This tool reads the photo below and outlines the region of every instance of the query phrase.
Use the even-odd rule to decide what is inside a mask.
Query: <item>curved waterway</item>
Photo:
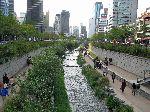
[[[90,86],[88,84],[86,79],[84,75],[82,75],[82,68],[77,64],[77,60],[76,60],[79,53],[78,51],[75,51],[71,53],[67,53],[66,59],[64,61],[63,66],[64,64],[65,78],[65,84],[69,100],[72,111],[73,112],[108,112],[107,108],[104,103],[105,102],[100,102],[97,97],[94,96],[94,93]]]

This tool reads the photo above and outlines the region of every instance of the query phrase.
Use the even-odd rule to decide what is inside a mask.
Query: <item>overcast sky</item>
[[[50,15],[50,26],[52,26],[54,22],[55,16],[57,13],[61,13],[62,10],[66,10],[70,12],[70,25],[75,25],[79,26],[81,22],[82,23],[87,26],[88,26],[89,17],[90,18],[92,17],[92,13],[94,9],[93,9],[94,7],[93,6],[95,2],[103,2],[104,6],[104,7],[108,7],[110,3],[111,0],[43,0],[44,2],[44,12],[48,11],[49,9]],[[14,0],[15,2],[15,11],[17,14],[17,16],[20,16],[20,12],[26,12],[26,8],[27,8],[26,4],[27,0]],[[144,11],[145,11],[145,8],[150,7],[150,0],[139,0],[139,4],[138,15]]]

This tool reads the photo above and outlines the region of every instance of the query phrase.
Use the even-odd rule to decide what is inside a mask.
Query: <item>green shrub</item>
[[[129,55],[140,56],[141,57],[150,58],[150,49],[146,47],[138,45],[139,44],[132,45],[128,46],[130,45],[122,45],[118,44],[106,43],[92,42],[92,45],[96,47],[102,48],[103,49],[117,52],[131,54]]]
[[[21,82],[20,87],[21,88],[19,94],[15,97],[8,101],[4,107],[4,112],[38,112],[47,112],[51,111],[60,112],[64,111],[65,112],[71,112],[67,95],[65,88],[64,79],[64,73],[62,65],[62,61],[55,53],[57,52],[52,50],[54,49],[49,49],[51,50],[46,50],[44,54],[39,56],[35,58],[34,59],[33,63],[32,70],[30,70],[25,81]],[[54,97],[54,103],[53,100],[52,100]]]

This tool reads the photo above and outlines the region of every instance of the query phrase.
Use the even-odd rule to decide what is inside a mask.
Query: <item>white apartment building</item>
[[[90,18],[89,21],[89,28],[88,37],[91,37],[94,33],[95,35],[95,18]]]
[[[106,31],[107,24],[108,26],[107,14],[101,14],[101,17],[99,22],[99,26],[98,30],[100,30],[97,32],[101,32],[99,33],[104,32]]]
[[[60,28],[61,28],[60,24],[60,20],[61,20],[60,14],[56,14],[55,18],[54,27],[54,32],[55,34],[59,34],[60,32]]]
[[[113,0],[113,17],[112,26],[117,26],[127,24],[131,24],[136,23],[137,14],[138,4],[138,0]]]

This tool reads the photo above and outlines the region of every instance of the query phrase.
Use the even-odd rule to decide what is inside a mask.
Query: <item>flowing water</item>
[[[82,68],[77,64],[77,60],[76,60],[79,53],[78,51],[74,51],[73,53],[68,53],[65,60],[64,61],[63,66],[64,64],[65,78],[65,85],[66,87],[69,100],[72,111],[73,112],[108,112],[107,108],[104,103],[105,102],[100,102],[94,95],[94,93],[88,84],[86,79],[84,75],[82,75]]]

